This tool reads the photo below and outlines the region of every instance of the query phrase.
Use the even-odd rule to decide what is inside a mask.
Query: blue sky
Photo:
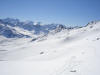
[[[13,18],[17,18],[23,20],[42,21],[40,22],[47,23],[59,23],[69,25],[84,25],[88,23],[89,21],[96,20],[100,20],[100,0],[0,0],[0,18],[4,18],[8,17]]]

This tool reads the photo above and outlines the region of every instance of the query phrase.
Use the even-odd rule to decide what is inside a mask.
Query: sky
[[[56,23],[68,25],[74,26],[81,25],[86,25],[88,22],[96,20],[100,20],[100,0],[0,0],[0,16],[1,20],[3,18],[11,17],[9,18],[17,18],[23,20],[39,21],[43,23],[44,24],[52,23]]]

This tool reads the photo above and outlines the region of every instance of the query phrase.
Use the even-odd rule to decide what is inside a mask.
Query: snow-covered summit
[[[8,38],[13,38],[13,34],[12,34],[15,28],[17,28],[18,30],[18,28],[26,31],[32,33],[32,32],[34,33],[30,36],[31,35],[27,35],[28,36],[31,37],[31,36],[36,35],[40,35],[38,34],[44,33],[46,36],[50,31],[54,30],[58,31],[58,32],[62,30],[62,29],[66,29],[67,28],[63,25],[57,24],[53,24],[41,25],[41,23],[39,22],[35,23],[32,21],[21,21],[18,19],[7,18],[5,19],[0,19],[0,28],[1,32],[0,30],[0,35],[3,35]],[[7,31],[9,29],[10,33],[10,36],[9,33]],[[21,36],[22,37],[26,36],[26,35],[23,34],[22,35],[24,36]],[[19,36],[18,37],[20,37],[19,35],[20,34],[14,34]],[[16,30],[15,30],[15,32],[20,32]],[[10,28],[8,27],[12,27]],[[16,37],[18,36],[14,36]],[[4,31],[6,32],[3,32]]]

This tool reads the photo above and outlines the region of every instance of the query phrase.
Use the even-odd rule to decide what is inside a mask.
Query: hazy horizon
[[[85,25],[89,22],[95,20],[100,20],[100,9],[99,4],[100,6],[100,1],[98,0],[75,0],[77,1],[69,0],[0,0],[0,6],[1,4],[0,9],[1,9],[0,14],[0,18],[6,18],[8,17],[13,18],[17,18],[21,20],[29,20],[38,22],[39,21],[43,23],[44,24],[58,23],[66,25],[72,25],[72,26],[76,25],[80,26]]]

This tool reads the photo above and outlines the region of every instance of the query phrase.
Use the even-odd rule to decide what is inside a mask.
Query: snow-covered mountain
[[[87,24],[87,25],[83,27],[67,28],[66,29],[61,26],[61,27],[57,27],[56,29],[50,30],[49,34],[50,35],[48,35],[38,36],[37,38],[33,38],[35,36],[32,36],[32,38],[12,38],[9,39],[2,36],[0,36],[0,74],[5,75],[100,75],[100,51],[99,47],[100,43],[100,21],[94,21]],[[17,26],[11,26],[7,25],[6,27],[10,28],[14,28],[16,31],[21,31],[17,34],[22,34],[25,29],[26,34],[31,36],[32,30]],[[48,25],[44,26],[42,26],[48,28]],[[50,25],[50,29],[52,28],[52,25]],[[59,32],[60,28],[62,29],[61,32],[60,30]],[[25,24],[27,24],[26,22]],[[2,25],[3,27],[3,24]],[[19,28],[16,28],[17,27]],[[20,27],[20,30],[19,29]],[[37,41],[34,41],[35,40]]]
[[[8,38],[12,38],[17,37],[17,38],[26,37],[32,37],[34,35],[38,35],[42,34],[46,35],[50,32],[54,30],[56,30],[56,32],[58,32],[64,29],[65,29],[67,28],[63,25],[59,24],[53,24],[41,25],[41,23],[39,22],[35,23],[31,21],[24,21],[22,22],[18,19],[7,18],[5,19],[0,19],[0,35],[2,35]],[[28,35],[28,34],[32,34],[33,35]],[[27,34],[23,34],[24,32]],[[19,33],[22,32],[23,32],[23,33]],[[16,29],[17,27],[17,31]]]

